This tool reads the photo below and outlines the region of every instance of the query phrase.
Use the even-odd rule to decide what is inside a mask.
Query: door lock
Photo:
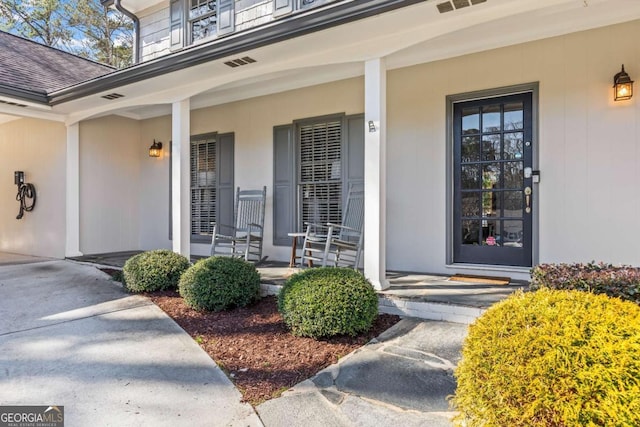
[[[527,213],[531,213],[531,199],[532,189],[531,187],[527,187],[524,189],[525,199],[526,204],[525,211]]]

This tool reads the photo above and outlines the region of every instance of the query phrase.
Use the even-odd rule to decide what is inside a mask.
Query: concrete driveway
[[[0,263],[0,405],[64,405],[66,426],[253,426],[262,424],[250,405],[240,403],[241,395],[218,367],[179,326],[146,298],[127,294],[105,274],[93,267],[60,260],[27,263]]]

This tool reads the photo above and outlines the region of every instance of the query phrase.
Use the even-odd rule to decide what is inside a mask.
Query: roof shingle
[[[113,72],[114,68],[91,61],[60,50],[19,37],[6,32],[0,31],[0,85],[27,91],[40,93],[44,95],[50,92],[68,87]]]

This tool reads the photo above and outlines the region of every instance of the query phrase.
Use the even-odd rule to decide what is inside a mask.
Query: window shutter
[[[217,16],[218,22],[218,35],[223,35],[234,31],[235,25],[235,17],[234,6],[235,0],[218,0],[217,4],[218,8]]]
[[[220,224],[229,225],[233,225],[234,213],[234,133],[224,134],[218,136],[217,167],[217,192],[218,196],[217,203],[217,213],[216,222]],[[224,228],[220,232],[225,233]]]
[[[184,46],[184,0],[170,0],[170,49],[172,50],[180,48]]]
[[[275,17],[287,14],[293,12],[293,4],[294,0],[273,0],[273,14]]]
[[[274,127],[274,179],[273,224],[274,228],[273,235],[273,244],[287,246],[291,244],[291,239],[286,233],[297,231],[295,225],[295,167],[293,137],[293,130],[291,125]]]
[[[347,125],[347,137],[345,138],[346,144],[345,152],[347,153],[345,179],[346,177],[346,185],[344,188],[343,202],[346,202],[348,190],[351,186],[356,186],[356,188],[361,189],[364,187],[364,123],[364,115],[355,115],[346,117]]]

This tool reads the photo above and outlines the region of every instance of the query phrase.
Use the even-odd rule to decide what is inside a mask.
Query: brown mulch
[[[254,405],[278,396],[285,390],[315,374],[366,343],[399,321],[399,317],[386,314],[379,315],[370,331],[355,337],[342,336],[324,340],[296,337],[290,334],[277,310],[276,297],[263,298],[252,306],[221,312],[198,312],[186,306],[180,296],[174,291],[147,293],[150,299],[178,323],[209,355],[229,376],[241,392],[244,400]]]

